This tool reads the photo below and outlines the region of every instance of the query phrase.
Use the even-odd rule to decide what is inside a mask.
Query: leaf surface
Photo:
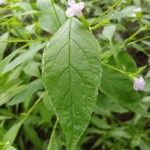
[[[6,32],[5,34],[4,32],[4,34],[0,36],[0,60],[3,58],[4,52],[7,46],[7,40],[9,35],[10,34]]]
[[[139,93],[133,89],[133,83],[129,78],[128,76],[114,69],[113,68],[112,66],[105,64],[107,65],[102,65],[103,71],[103,73],[101,83],[100,90],[104,93],[109,97],[114,99],[120,103],[120,104],[136,113],[146,116],[150,115],[147,113],[146,112],[142,106],[141,102],[141,98]]]
[[[35,43],[34,43],[30,46],[29,50],[21,54],[17,57],[4,67],[3,71],[2,72],[2,73],[6,73],[11,70],[18,66],[19,65],[23,63],[29,59],[30,59],[40,50],[45,47],[45,44]]]
[[[104,37],[109,40],[112,40],[113,37],[116,29],[116,26],[114,25],[108,25],[110,26],[105,26],[103,32]]]
[[[44,83],[50,97],[52,104],[66,135],[67,147],[68,150],[73,150],[88,124],[90,120],[91,113],[96,102],[98,91],[98,86],[100,85],[101,69],[100,63],[99,61],[100,49],[99,45],[97,41],[91,34],[78,20],[74,18],[69,18],[66,22],[54,36],[51,40],[48,47],[45,50],[43,58],[43,75]]]
[[[51,3],[50,0],[37,0],[37,6],[40,10],[41,11],[39,19],[39,22],[42,29],[50,33],[55,33],[66,20],[66,17],[64,12],[58,5],[54,4]]]
[[[7,131],[3,137],[3,140],[7,142],[9,142],[9,144],[12,144],[14,141],[17,135],[22,124],[22,122],[18,122],[20,123],[15,124]]]

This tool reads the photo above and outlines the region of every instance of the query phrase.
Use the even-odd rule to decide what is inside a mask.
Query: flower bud
[[[145,81],[142,76],[139,77],[134,79],[134,83],[133,86],[134,90],[138,91],[142,91],[143,90],[145,85]]]
[[[68,0],[68,6],[69,6],[66,12],[66,16],[70,17],[77,16],[79,17],[82,16],[82,11],[84,8],[85,4],[83,2],[77,3],[73,0]]]

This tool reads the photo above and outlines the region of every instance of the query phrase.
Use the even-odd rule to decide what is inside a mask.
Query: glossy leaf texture
[[[66,136],[67,150],[73,150],[88,124],[90,120],[91,113],[96,102],[98,92],[98,88],[100,84],[101,72],[101,68],[99,59],[100,53],[100,47],[97,41],[85,27],[78,20],[74,18],[69,18],[65,23],[50,41],[49,46],[45,50],[43,57],[43,78],[45,86],[47,90],[53,106],[56,113],[58,117],[59,121],[63,128]]]
[[[40,14],[39,21],[41,28],[46,31],[53,34],[54,33],[59,29],[62,24],[66,21],[66,17],[64,12],[58,5],[54,4],[49,0],[37,0],[37,6],[40,10]]]

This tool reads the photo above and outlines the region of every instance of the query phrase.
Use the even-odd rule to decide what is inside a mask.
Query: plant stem
[[[89,23],[85,17],[84,16],[80,16],[82,17],[79,17],[82,22],[85,26],[85,27],[89,29]]]
[[[101,63],[101,64],[110,68],[119,72],[123,74],[125,74],[129,76],[130,75],[126,72],[124,72],[124,71],[117,68],[108,64],[106,64],[102,62]]]
[[[118,1],[110,8],[101,15],[94,20],[91,24],[92,25],[96,24],[99,19],[100,19],[113,9],[120,4],[121,0]]]
[[[52,143],[52,142],[55,132],[58,122],[58,118],[57,118],[54,125],[50,138],[49,143],[47,149],[48,150],[53,150],[51,149]]]
[[[30,115],[33,110],[38,104],[41,100],[43,96],[43,93],[39,98],[33,105],[25,115],[23,119],[20,121],[23,123],[29,115]]]
[[[103,20],[97,24],[89,28],[92,30],[97,30],[98,29],[106,24],[110,23],[110,20],[111,19],[107,18]]]
[[[147,28],[147,26],[145,26],[141,28],[130,36],[130,37],[126,39],[120,47],[121,48],[125,47],[129,42],[133,40],[135,36],[136,36],[141,32],[146,30]]]

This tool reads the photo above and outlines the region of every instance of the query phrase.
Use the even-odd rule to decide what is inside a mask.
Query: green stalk
[[[85,27],[89,29],[89,25],[90,27],[89,23],[86,18],[82,15],[83,16],[79,17],[81,21],[85,26]]]
[[[110,68],[119,72],[123,74],[130,75],[128,73],[115,67],[108,64],[106,64],[102,62],[101,63],[101,64]]]
[[[33,105],[25,115],[23,119],[21,120],[22,124],[28,117],[35,108],[39,103],[41,100],[43,96],[43,93],[39,98]]]
[[[146,30],[147,28],[147,26],[145,26],[141,28],[130,36],[130,37],[126,39],[120,47],[121,48],[125,47],[126,45],[127,44],[135,38],[133,37],[135,37],[141,32]]]
[[[110,23],[110,20],[111,19],[107,18],[103,20],[97,24],[89,28],[92,30],[97,30],[98,29],[106,24]]]
[[[50,138],[49,143],[47,149],[48,150],[53,150],[51,149],[52,143],[52,141],[54,137],[56,128],[58,123],[58,118],[57,118],[54,125]]]
[[[100,19],[108,13],[113,9],[120,4],[121,0],[118,0],[115,4],[101,15],[94,20],[91,24],[92,25],[96,24],[98,21]]]

